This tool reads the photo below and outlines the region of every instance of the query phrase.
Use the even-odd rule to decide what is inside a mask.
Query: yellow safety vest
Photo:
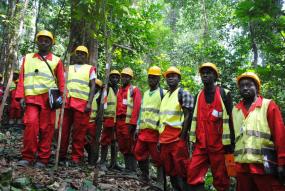
[[[114,118],[115,121],[116,114],[117,98],[117,96],[114,91],[113,88],[109,87],[109,92],[107,98],[107,105],[104,111],[104,117],[110,117]]]
[[[223,123],[223,130],[222,141],[223,145],[230,145],[231,143],[230,135],[229,122],[229,116],[227,113],[227,111],[224,104],[222,100],[222,98],[220,95],[220,100],[221,100],[223,116],[222,115]],[[197,121],[198,105],[198,101],[200,97],[202,91],[200,91],[197,97],[197,102],[195,106],[195,107],[191,124],[190,137],[190,141],[192,142],[196,142],[196,135]],[[227,95],[228,90],[225,90]]]
[[[93,122],[94,122],[96,118],[98,109],[97,99],[99,98],[100,94],[99,90],[94,96],[91,107],[90,120],[88,121]]]
[[[16,89],[16,85],[14,81],[13,80],[10,86],[9,90],[12,91]]]
[[[164,97],[161,103],[159,114],[160,118],[160,122],[159,133],[161,134],[164,130],[166,126],[167,125],[172,126],[170,127],[182,129],[182,127],[184,120],[184,114],[178,98],[178,93],[180,88],[177,88],[171,95],[169,91],[168,91]]]
[[[73,65],[69,66],[68,80],[67,82],[68,96],[71,97],[78,98],[83,100],[88,101],[89,94],[90,90],[89,84],[90,78],[90,70],[92,66],[90,65],[84,64],[77,70],[79,71],[75,71],[75,66]]]
[[[245,118],[243,113],[241,109],[234,107],[232,114],[233,114],[233,121],[235,133],[235,138],[236,142],[235,147],[235,162],[242,163],[264,163],[263,159],[262,148],[269,148],[274,150],[274,144],[271,138],[271,134],[267,119],[267,112],[269,104],[271,100],[267,99],[262,99],[262,107],[257,107],[249,113],[249,115]]]
[[[35,53],[31,53],[26,55],[24,67],[24,85],[25,95],[37,95],[45,93],[47,93],[50,88],[58,87],[57,86],[55,80],[50,70],[45,62],[41,60],[36,57],[33,57]],[[54,55],[52,55],[52,60],[47,60],[48,63],[52,70],[53,72],[56,67],[60,59],[60,58]]]
[[[127,93],[127,107],[126,118],[125,122],[128,123],[129,123],[132,115],[133,109],[133,94],[132,96],[134,89],[137,87],[135,86],[130,85],[130,86]]]
[[[152,93],[154,94],[150,95],[150,90],[148,90],[144,93],[142,106],[141,110],[140,123],[140,129],[144,129],[148,128],[149,129],[158,130],[159,128],[159,114],[161,102],[160,88],[158,88]]]

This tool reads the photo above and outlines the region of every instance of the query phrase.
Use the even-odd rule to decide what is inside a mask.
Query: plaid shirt
[[[182,92],[182,104],[181,102],[182,107],[184,107],[188,109],[193,109],[194,107],[194,98],[188,91],[184,90]]]

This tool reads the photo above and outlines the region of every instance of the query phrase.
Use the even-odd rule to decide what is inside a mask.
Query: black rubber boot
[[[142,174],[141,175],[141,179],[146,182],[149,182],[150,178],[149,180],[149,161],[148,159],[143,161],[138,161],[138,164]]]
[[[124,154],[124,158],[125,168],[125,172],[130,172],[131,171],[130,160],[129,154]]]
[[[176,176],[174,177],[175,176],[170,176],[170,180],[172,187],[174,191],[182,191],[182,189],[180,188],[178,180]]]
[[[117,156],[118,152],[117,145],[115,141],[112,141],[111,148],[111,159],[109,169],[113,169],[121,171],[123,169],[118,165],[117,160]]]
[[[86,151],[88,154],[88,162],[90,165],[91,161],[91,149],[90,144],[85,144],[84,147]]]
[[[166,188],[166,184],[165,177],[166,179],[163,167],[158,167],[157,170],[157,182],[159,185],[160,186],[164,188]]]
[[[205,191],[204,184],[200,184],[198,185],[188,185],[190,191]]]
[[[176,177],[177,182],[179,186],[180,190],[185,191],[191,191],[194,189],[191,189],[190,185],[187,184],[187,180],[184,178],[180,177]]]
[[[130,168],[130,169],[132,172],[136,172],[137,166],[137,162],[133,154],[129,154]]]
[[[101,152],[100,163],[99,161],[100,165],[100,168],[101,170],[106,171],[108,170],[106,165],[107,159],[108,150],[108,146],[103,146],[102,144],[101,148]]]

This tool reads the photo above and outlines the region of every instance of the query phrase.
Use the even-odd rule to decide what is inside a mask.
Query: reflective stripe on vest
[[[141,111],[140,124],[140,129],[144,129],[148,128],[149,129],[158,130],[159,120],[159,114],[161,102],[160,88],[159,88],[155,90],[151,96],[150,94],[150,90],[148,90],[144,93]]]
[[[48,92],[49,88],[57,87],[55,80],[52,75],[50,70],[45,62],[36,57],[34,57],[34,53],[32,53],[26,55],[24,67],[24,85],[25,95],[37,95],[41,94],[46,93]],[[52,60],[47,60],[48,63],[53,71],[54,71],[57,65],[60,60],[60,58],[54,55],[52,55]]]
[[[93,122],[94,122],[97,114],[98,108],[97,99],[99,98],[100,94],[98,91],[94,96],[92,103],[90,116],[90,120],[88,121]]]
[[[69,71],[67,84],[68,92],[68,96],[71,97],[78,98],[87,101],[89,96],[90,89],[89,85],[90,77],[89,79],[90,73],[91,65],[83,64],[76,72],[75,70],[75,66],[73,65],[69,66]]]
[[[274,144],[271,138],[270,130],[267,119],[267,112],[269,104],[271,100],[267,99],[262,99],[262,107],[257,107],[247,115],[246,119],[241,109],[234,107],[233,112],[233,121],[235,133],[235,142],[236,140],[235,149],[235,161],[241,163],[264,163],[263,159],[262,148],[269,148],[274,150]]]
[[[220,95],[221,105],[222,103],[223,123],[223,128],[222,141],[223,145],[230,145],[231,143],[230,133],[229,124],[229,115],[228,115],[224,104],[222,100],[222,98]],[[196,135],[197,121],[198,105],[198,101],[200,97],[202,91],[200,91],[197,97],[197,102],[195,106],[195,107],[191,124],[190,137],[190,141],[192,142],[196,142]]]
[[[129,123],[132,115],[133,107],[133,95],[131,95],[136,87],[137,86],[134,86],[130,85],[130,86],[127,93],[127,107],[126,118],[125,122],[128,123]]]
[[[104,111],[104,117],[109,117],[114,118],[115,121],[116,114],[117,98],[117,97],[113,89],[114,88],[109,87],[109,90],[107,98],[107,106]]]
[[[170,127],[182,129],[182,127],[184,120],[184,116],[183,111],[178,99],[178,93],[180,88],[177,88],[171,95],[169,91],[165,94],[165,95],[161,103],[159,115],[160,116],[160,120],[159,133],[161,134],[164,130],[166,126],[167,125],[172,126]]]
[[[9,90],[12,91],[16,89],[16,85],[14,81],[13,80],[10,86]]]

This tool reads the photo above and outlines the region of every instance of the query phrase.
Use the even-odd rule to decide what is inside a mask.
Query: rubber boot
[[[107,157],[108,151],[108,145],[103,146],[102,144],[101,147],[101,152],[100,163],[99,161],[100,165],[100,169],[103,171],[107,171],[108,170],[106,164]]]
[[[84,147],[86,151],[88,154],[88,162],[90,165],[91,161],[91,149],[90,144],[85,144]]]
[[[163,167],[158,167],[157,170],[157,183],[159,186],[160,187],[164,189],[165,187],[166,189],[166,179]]]
[[[125,167],[124,171],[126,172],[130,172],[131,170],[130,163],[130,159],[129,154],[124,154],[124,159]]]
[[[180,190],[185,191],[192,191],[191,186],[190,188],[190,184],[189,186],[185,178],[180,177],[176,177],[177,182],[179,186]]]
[[[177,176],[170,176],[170,180],[172,187],[174,191],[183,191],[182,188],[180,188],[179,182]]]
[[[132,172],[136,172],[137,166],[137,162],[133,154],[129,154],[130,168],[130,169]]]
[[[195,185],[189,185],[189,190],[192,191],[205,191],[204,184],[201,184],[197,185],[193,186]]]
[[[111,159],[109,169],[113,169],[121,171],[123,169],[118,165],[117,161],[117,157],[118,151],[116,141],[112,141],[111,148]]]
[[[150,178],[149,180],[149,161],[148,159],[143,161],[138,161],[138,164],[142,174],[141,175],[141,179],[145,182],[149,182]]]

